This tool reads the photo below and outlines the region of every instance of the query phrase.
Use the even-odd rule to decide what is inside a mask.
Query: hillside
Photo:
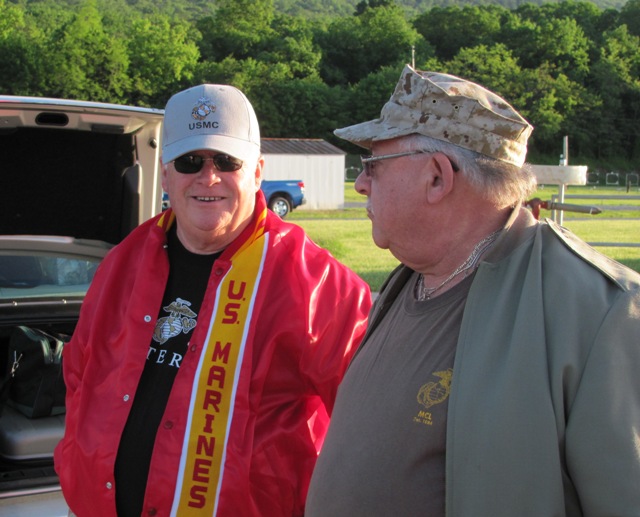
[[[0,92],[12,95],[34,95],[156,107],[162,107],[175,91],[202,82],[237,85],[252,100],[265,135],[275,138],[322,138],[355,155],[359,151],[337,141],[332,129],[375,117],[396,83],[399,71],[409,61],[421,70],[441,71],[476,81],[508,99],[536,129],[529,146],[529,156],[539,164],[557,163],[564,136],[571,138],[571,157],[593,168],[636,171],[640,160],[640,0],[629,0],[618,10],[579,0],[523,4],[513,9],[497,4],[434,6],[414,15],[407,12],[418,2],[382,0],[332,0],[0,0]]]
[[[407,15],[411,17],[425,12],[434,7],[477,5],[497,5],[510,9],[514,9],[523,4],[540,5],[544,3],[559,3],[539,0],[361,0],[273,0],[273,4],[277,12],[294,16],[299,16],[310,19],[350,16],[356,11],[359,4],[367,4],[372,7],[394,3],[402,7]],[[146,13],[159,12],[182,18],[194,19],[212,14],[218,5],[225,3],[225,0],[98,0],[98,3],[105,2],[118,3],[122,1],[127,4],[136,11]],[[625,4],[627,0],[598,0],[590,2],[602,9],[611,8],[619,9]],[[53,0],[8,0],[8,3],[35,5],[48,3]],[[59,5],[78,6],[80,0],[56,0],[52,3]]]
[[[330,16],[348,16],[354,13],[357,5],[363,0],[274,0],[274,4],[277,10],[286,14],[308,17]],[[541,0],[396,0],[395,3],[403,7],[409,16],[422,13],[436,6],[443,7],[456,5],[460,6],[469,5],[497,5],[512,9],[526,3],[537,5],[548,3]],[[602,9],[611,8],[619,9],[625,4],[627,0],[598,0],[591,2]],[[369,4],[387,3],[383,1],[369,0]]]

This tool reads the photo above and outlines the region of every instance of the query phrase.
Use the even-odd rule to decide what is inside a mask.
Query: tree
[[[299,79],[274,81],[265,86],[253,88],[251,91],[256,104],[256,110],[262,121],[261,125],[264,136],[287,138],[320,138],[331,140],[333,131],[337,126],[340,113],[339,107],[343,102],[344,90],[337,88],[331,88],[318,78]]]
[[[590,41],[599,42],[603,34],[607,30],[611,30],[617,23],[618,10],[612,9],[603,10],[593,3],[587,1],[566,0],[555,3],[550,2],[541,4],[538,8],[539,11],[546,20],[568,18],[574,20],[583,31],[585,35]],[[526,12],[523,5],[516,12],[521,16],[526,17]],[[536,17],[535,10],[530,10],[531,14]]]
[[[626,25],[630,34],[636,36],[640,36],[640,0],[628,0],[624,6],[620,9],[620,22]]]
[[[314,43],[314,34],[312,26],[309,22],[301,18],[295,17],[275,15],[272,25],[272,33],[261,42],[259,51],[256,55],[256,59],[269,63],[279,63],[286,64],[291,71],[291,78],[318,77],[321,55],[319,50]]]
[[[44,84],[46,56],[46,48],[43,44],[44,36],[37,26],[26,17],[23,9],[15,5],[7,5],[5,0],[0,0],[0,71],[0,91],[6,94],[21,95],[37,95],[43,90]]]
[[[152,18],[137,18],[131,23],[132,30],[127,49],[130,57],[130,70],[131,90],[127,102],[135,105],[160,107],[164,105],[171,95],[189,83],[193,77],[199,58],[199,51],[195,39],[199,33],[192,31],[190,24],[183,21],[171,23],[166,16],[159,15]]]
[[[196,25],[202,34],[201,53],[204,60],[218,61],[228,57],[239,59],[253,57],[264,39],[272,36],[273,31],[271,26],[274,16],[273,0],[221,0],[215,15],[206,17],[197,21]]]
[[[602,103],[602,108],[598,115],[597,132],[589,140],[597,150],[599,156],[618,154],[628,159],[637,159],[640,154],[640,142],[637,129],[640,123],[640,38],[628,32],[627,25],[623,25],[605,34],[600,60],[594,64],[592,72],[593,90],[598,92]]]
[[[445,60],[452,59],[458,52],[462,48],[474,47],[480,45],[490,45],[497,41],[501,26],[507,22],[511,15],[507,9],[496,5],[487,5],[485,6],[466,6],[462,8],[458,6],[443,7],[436,7],[416,17],[413,23],[414,26],[424,39],[432,45],[438,58]]]
[[[361,0],[356,6],[356,10],[354,14],[357,16],[362,14],[368,9],[380,7],[386,7],[394,5],[394,0]]]
[[[125,42],[120,37],[107,33],[102,24],[102,18],[96,6],[95,0],[85,0],[70,23],[60,28],[56,33],[52,42],[52,60],[58,73],[49,78],[50,90],[53,95],[67,98],[107,102],[121,103],[125,99],[130,86],[128,71],[129,61]]]
[[[573,143],[576,128],[572,121],[576,112],[593,101],[584,87],[580,84],[572,81],[563,74],[558,74],[556,70],[551,70],[547,64],[543,64],[537,69],[524,69],[519,83],[520,97],[516,102],[523,107],[523,113],[527,117],[534,127],[531,143],[532,147],[541,155],[552,156],[554,160],[558,157],[563,135],[570,135]],[[576,152],[577,147],[572,145]]]
[[[361,15],[333,20],[325,32],[318,35],[318,41],[322,51],[321,76],[328,85],[341,85],[354,84],[371,73],[385,66],[410,62],[412,47],[418,46],[423,55],[431,51],[405,17],[400,7],[393,5],[366,9]]]
[[[589,71],[590,61],[590,52],[594,44],[585,36],[584,32],[574,19],[547,17],[544,11],[527,4],[527,9],[523,15],[512,18],[502,29],[501,40],[511,49],[523,68],[535,69],[546,64],[576,81],[584,80]]]

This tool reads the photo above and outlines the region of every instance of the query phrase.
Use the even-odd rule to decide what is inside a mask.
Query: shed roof
[[[261,138],[261,149],[263,154],[303,154],[326,155],[345,155],[347,153],[326,141],[321,139],[299,139],[277,138]]]

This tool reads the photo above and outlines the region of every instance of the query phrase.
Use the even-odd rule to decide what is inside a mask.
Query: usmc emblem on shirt
[[[190,302],[178,298],[168,306],[163,307],[164,311],[168,312],[169,316],[160,318],[157,320],[153,336],[153,340],[162,345],[171,338],[177,336],[182,332],[186,334],[192,330],[196,325],[196,319],[197,314],[189,308]]]
[[[216,108],[208,97],[200,97],[191,112],[192,117],[196,120],[202,121],[211,113],[215,112]]]
[[[431,375],[439,377],[439,381],[432,381],[425,384],[419,389],[417,396],[417,402],[426,409],[428,409],[437,404],[444,402],[448,397],[450,393],[453,370],[450,368],[446,370],[435,372]],[[414,421],[428,425],[433,425],[432,414],[430,411],[420,410],[414,418]]]

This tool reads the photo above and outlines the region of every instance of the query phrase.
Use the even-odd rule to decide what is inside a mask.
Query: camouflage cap
[[[519,166],[525,162],[528,138],[533,128],[513,107],[500,97],[479,85],[452,75],[433,72],[416,71],[411,66],[406,65],[391,98],[382,108],[380,118],[374,120],[335,130],[336,136],[363,147],[370,149],[373,141],[385,140],[417,133],[450,143]]]

